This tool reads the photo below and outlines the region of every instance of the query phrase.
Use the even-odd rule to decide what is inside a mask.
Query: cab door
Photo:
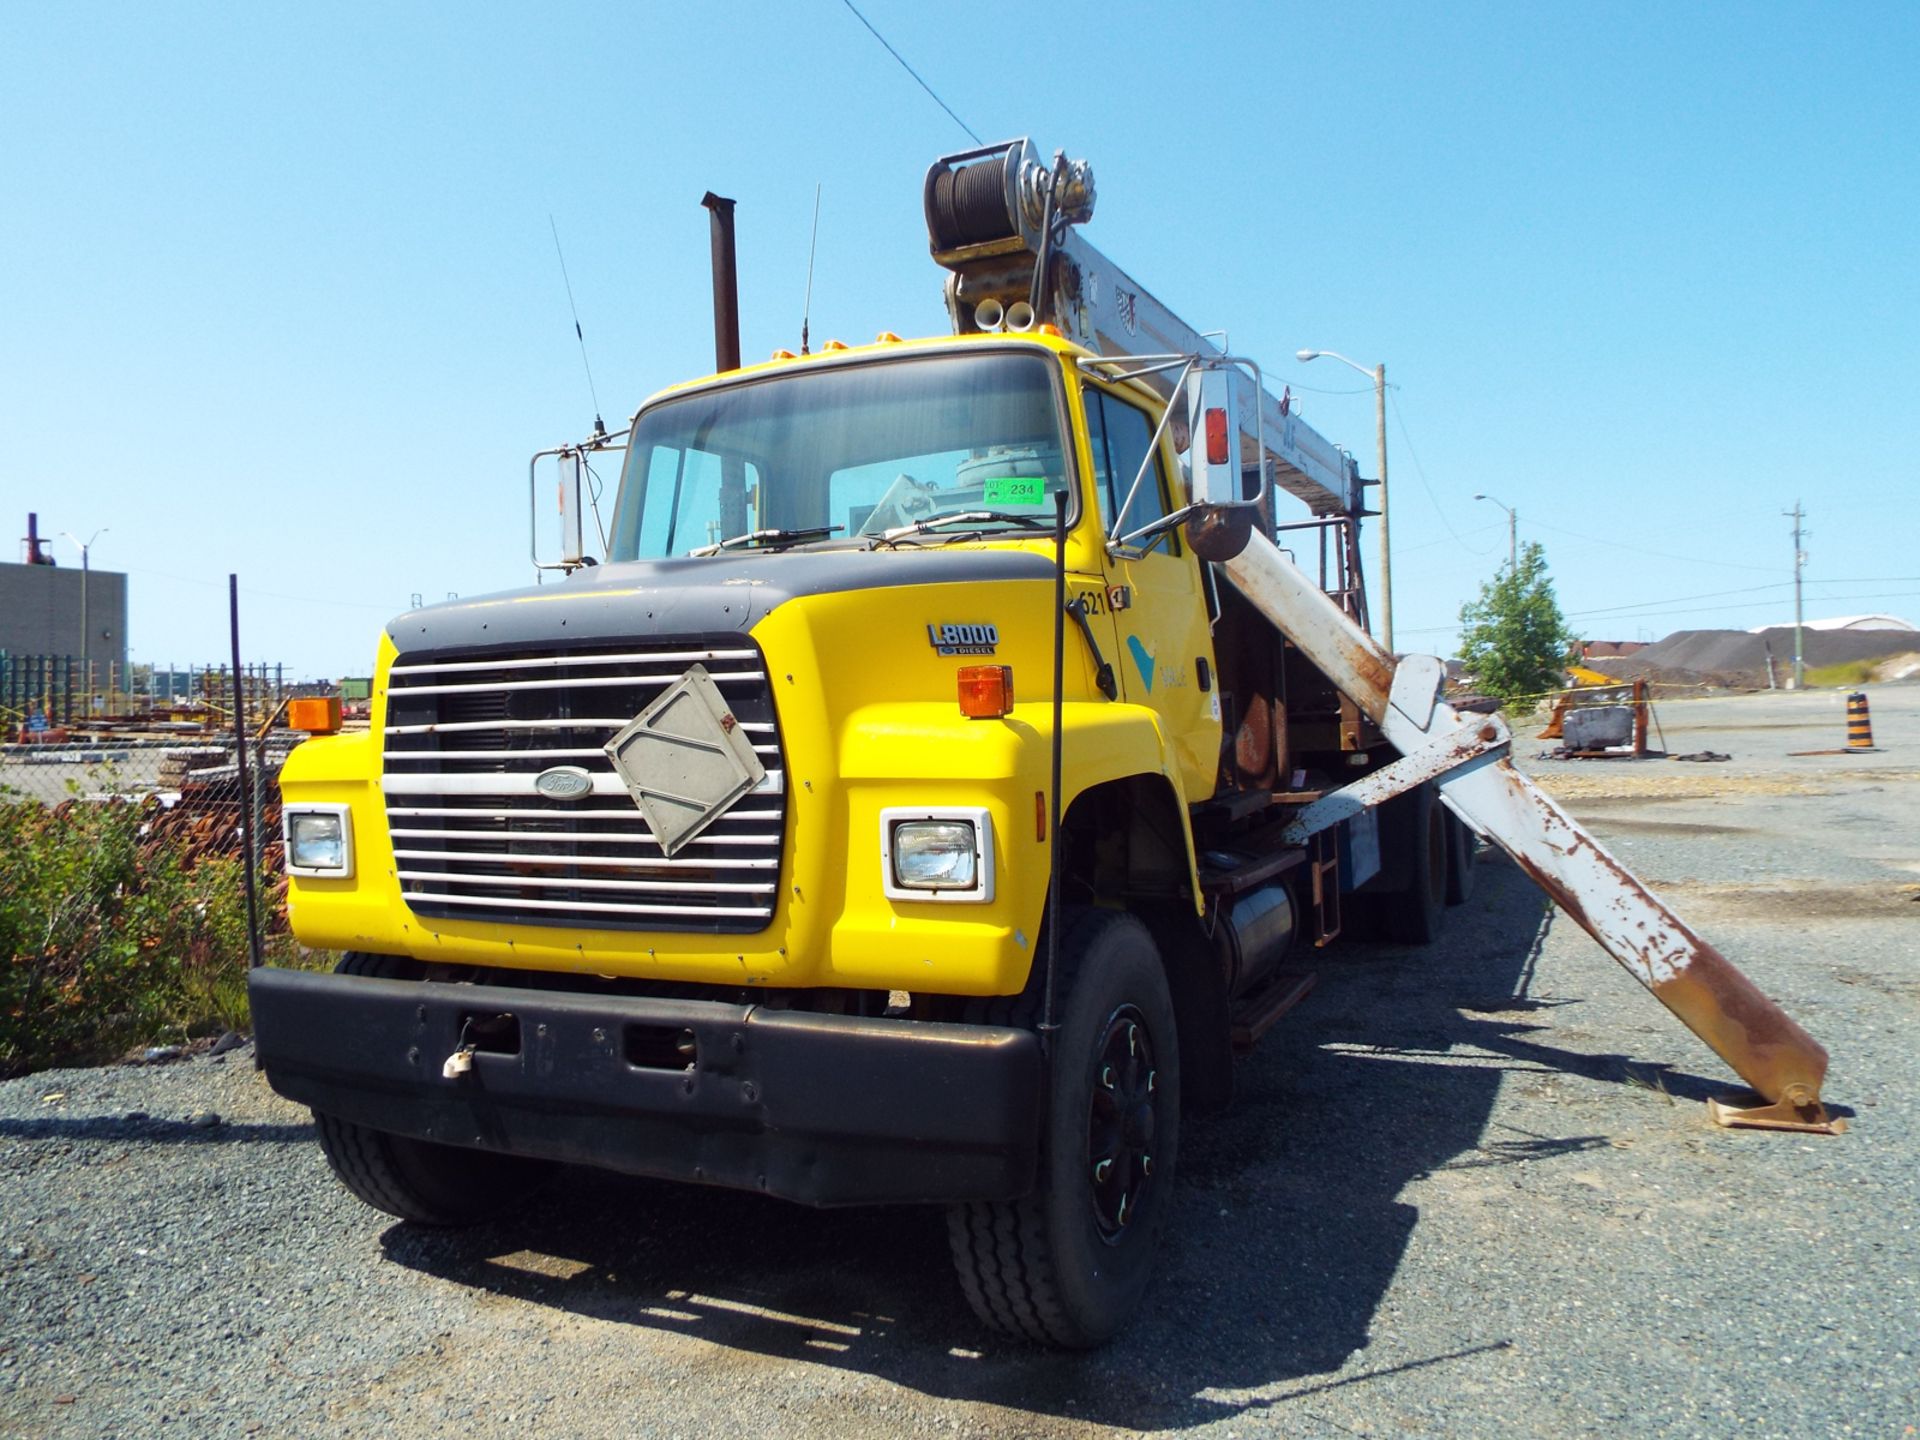
[[[1208,610],[1199,563],[1174,529],[1108,553],[1108,602],[1121,652],[1114,660],[1125,700],[1159,711],[1188,798],[1196,800],[1214,793],[1220,750],[1221,719]],[[1120,538],[1171,512],[1174,497],[1172,456],[1164,440],[1157,448],[1152,443],[1158,415],[1119,391],[1087,381],[1082,391],[1096,492],[1106,535]]]

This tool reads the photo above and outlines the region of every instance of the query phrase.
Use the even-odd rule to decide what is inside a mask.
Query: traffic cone
[[[1850,751],[1865,751],[1874,749],[1867,695],[1861,692],[1853,692],[1847,696],[1847,734],[1846,749]]]

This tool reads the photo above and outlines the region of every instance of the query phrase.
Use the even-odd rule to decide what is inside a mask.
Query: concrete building
[[[103,689],[109,684],[109,671],[123,683],[127,670],[127,578],[121,573],[63,565],[0,563],[0,651],[13,656],[38,655],[73,656],[92,661],[95,687]]]

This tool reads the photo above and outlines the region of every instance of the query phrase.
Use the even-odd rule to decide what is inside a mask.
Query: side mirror
[[[578,452],[567,452],[558,457],[559,474],[556,488],[562,550],[561,563],[570,566],[579,564],[585,557],[583,506],[583,462]]]
[[[529,465],[530,555],[536,568],[570,570],[592,563],[586,552],[584,513],[584,459],[581,451],[569,447],[535,454]],[[543,528],[539,497],[547,485],[546,493],[555,497],[557,532],[552,541],[561,552],[557,559],[544,559],[541,554]]]
[[[1214,368],[1196,369],[1188,378],[1184,400],[1191,447],[1187,460],[1191,478],[1190,493],[1194,512],[1185,523],[1186,539],[1200,559],[1216,563],[1232,559],[1247,548],[1264,493],[1264,485],[1256,485],[1253,498],[1247,496],[1247,468],[1243,459],[1241,420],[1244,404],[1260,405],[1257,383],[1250,398],[1241,393],[1246,388],[1242,375],[1233,365],[1223,364]]]
[[[1232,373],[1225,369],[1196,369],[1186,384],[1186,429],[1190,438],[1191,499],[1195,505],[1212,506],[1230,504],[1241,500],[1239,409]]]
[[[1230,505],[1197,506],[1184,524],[1186,541],[1198,558],[1211,563],[1223,563],[1235,558],[1244,551],[1250,541],[1257,512],[1257,505],[1239,503]]]

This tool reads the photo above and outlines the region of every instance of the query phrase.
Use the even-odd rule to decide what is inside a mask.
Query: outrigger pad
[[[1726,1128],[1756,1128],[1833,1135],[1843,1134],[1847,1125],[1844,1119],[1830,1117],[1818,1100],[1803,1106],[1786,1099],[1770,1104],[1739,1107],[1710,1098],[1706,1102],[1710,1117],[1715,1125]]]

